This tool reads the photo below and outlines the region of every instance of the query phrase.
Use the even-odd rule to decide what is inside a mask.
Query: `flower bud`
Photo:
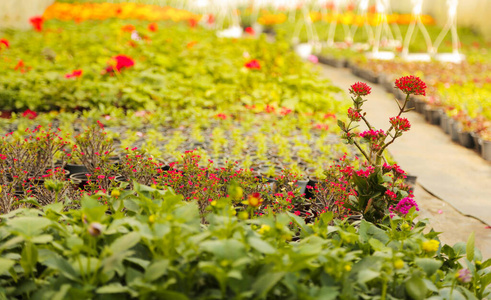
[[[89,234],[95,237],[99,236],[102,232],[103,227],[102,224],[101,224],[97,222],[93,222],[89,224],[88,230]]]
[[[248,200],[248,204],[253,207],[258,207],[262,204],[263,200],[261,197],[260,193],[257,192],[250,195],[249,194]]]
[[[121,193],[120,192],[118,189],[114,189],[113,191],[112,189],[111,196],[115,198],[119,197]]]

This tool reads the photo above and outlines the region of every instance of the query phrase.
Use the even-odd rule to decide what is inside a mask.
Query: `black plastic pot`
[[[83,190],[88,183],[88,178],[85,172],[81,172],[83,173],[76,173],[71,175],[70,178],[72,181],[74,185]]]
[[[488,161],[491,161],[491,141],[480,139],[481,149],[481,157]]]
[[[476,132],[472,132],[470,133],[474,143],[474,150],[478,152],[480,154],[482,151],[482,147],[480,142],[480,138],[478,134]]]
[[[462,131],[460,130],[458,131],[459,139],[459,143],[463,146],[467,148],[474,148],[474,141],[472,137],[470,132],[466,131]]]
[[[69,174],[84,173],[84,174],[88,173],[88,169],[84,166],[86,165],[70,164],[66,164],[64,168],[64,169],[69,171],[71,173]]]
[[[433,125],[439,125],[440,123],[441,109],[430,107],[432,106],[426,105],[425,110],[425,117],[426,121]]]

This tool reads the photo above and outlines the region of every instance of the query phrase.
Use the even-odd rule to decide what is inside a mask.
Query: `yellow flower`
[[[352,267],[349,265],[345,265],[344,268],[344,270],[348,272],[351,271]]]
[[[259,207],[262,203],[263,201],[260,194],[260,193],[257,193],[257,192],[250,195],[249,194],[248,200],[248,204],[253,207]]]
[[[270,231],[271,227],[269,225],[263,224],[259,230],[259,233],[262,234],[263,234]]]
[[[409,224],[405,223],[401,225],[401,229],[404,231],[408,231],[412,228],[411,227]]]
[[[427,252],[435,252],[438,250],[439,246],[439,242],[436,240],[432,240],[428,241],[424,241],[422,246],[424,251]]]
[[[2,186],[0,186],[0,194],[2,191]]]
[[[402,269],[404,266],[404,261],[400,259],[399,259],[395,261],[394,264],[394,268],[397,269]]]
[[[118,189],[114,189],[113,191],[112,189],[111,196],[115,198],[119,197],[121,193],[120,192]]]
[[[217,202],[218,201],[214,200],[210,203],[211,205],[212,206],[216,206]]]

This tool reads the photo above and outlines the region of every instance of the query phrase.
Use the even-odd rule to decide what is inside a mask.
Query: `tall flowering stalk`
[[[411,127],[410,122],[405,118],[401,117],[402,114],[409,111],[406,107],[411,95],[425,95],[426,84],[420,78],[413,76],[406,76],[395,80],[395,87],[406,93],[406,98],[401,106],[398,101],[399,113],[389,119],[390,126],[386,131],[376,128],[370,124],[362,107],[365,101],[364,97],[371,93],[371,89],[366,83],[358,82],[350,87],[349,91],[352,96],[353,106],[348,109],[348,123],[339,120],[338,124],[343,132],[343,138],[347,143],[356,146],[365,159],[361,166],[365,168],[351,173],[352,181],[357,194],[350,196],[351,202],[345,206],[362,214],[371,221],[378,221],[382,219],[388,208],[397,207],[408,207],[407,203],[417,207],[407,192],[400,188],[399,182],[405,177],[405,173],[397,165],[391,166],[386,163],[384,157],[385,150],[398,138]],[[359,126],[358,122],[363,122],[368,129],[360,133],[355,133],[354,129]],[[361,145],[367,143],[367,148]]]

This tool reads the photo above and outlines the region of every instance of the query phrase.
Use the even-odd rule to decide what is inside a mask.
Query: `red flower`
[[[351,86],[349,92],[354,95],[357,96],[365,96],[370,94],[371,92],[371,87],[370,87],[365,83],[361,82],[357,82]]]
[[[189,24],[190,27],[195,28],[197,26],[198,22],[199,21],[193,18],[192,18],[188,20]]]
[[[215,117],[223,120],[227,119],[227,115],[222,113],[218,113],[220,114],[215,115]]]
[[[23,60],[20,59],[17,64],[14,68],[14,70],[18,70],[22,73],[25,73],[26,69],[25,71],[25,65],[23,61]]]
[[[10,46],[9,41],[6,39],[0,39],[0,49],[3,47],[1,46],[2,44],[7,48],[11,47]]]
[[[135,30],[135,26],[131,24],[128,24],[123,26],[122,25],[121,30],[125,32],[130,32],[130,33],[134,31]]]
[[[148,26],[148,30],[152,32],[156,32],[158,29],[158,24],[156,23],[150,23]]]
[[[255,69],[260,70],[261,68],[261,66],[258,60],[254,59],[252,60],[251,60],[245,63],[244,66],[249,69]]]
[[[215,20],[215,18],[213,14],[209,14],[207,19],[207,23],[211,25],[214,24]]]
[[[425,83],[418,77],[412,75],[410,76],[405,76],[398,79],[395,82],[396,87],[406,94],[422,95],[425,96],[425,90],[427,87]]]
[[[258,207],[262,204],[263,200],[260,193],[256,192],[254,193],[249,195],[247,201],[250,206],[254,207]]]
[[[31,24],[36,31],[41,32],[43,28],[44,18],[41,16],[37,16],[30,18],[30,20],[29,20]]]
[[[356,110],[350,107],[348,110],[348,116],[350,120],[355,121],[359,121],[361,118],[361,114]]]
[[[245,30],[245,32],[251,35],[255,35],[255,30],[251,27],[246,27]]]
[[[396,130],[397,131],[407,131],[409,130],[411,126],[409,121],[405,118],[404,118],[397,116],[395,117],[390,118],[390,123]]]
[[[69,73],[65,75],[65,78],[69,79],[72,78],[77,78],[82,76],[83,70],[73,70],[72,73]]]
[[[120,73],[123,68],[128,68],[134,66],[134,60],[131,58],[125,55],[119,55],[112,57],[112,59],[115,63],[107,67],[106,68],[106,72],[111,72],[115,70],[119,71]]]
[[[31,119],[31,120],[36,118],[38,114],[36,112],[32,111],[29,109],[28,109],[24,112],[23,112],[22,116]]]

